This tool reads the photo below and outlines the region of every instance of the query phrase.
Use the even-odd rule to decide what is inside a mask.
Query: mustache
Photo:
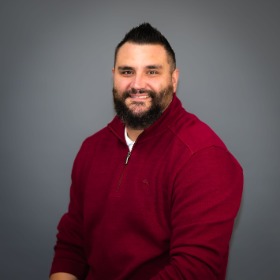
[[[138,93],[142,94],[140,93],[146,93],[149,91],[145,89],[138,89],[132,88],[132,89],[127,92],[134,94]]]

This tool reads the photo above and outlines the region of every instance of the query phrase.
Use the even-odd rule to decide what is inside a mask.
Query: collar
[[[125,126],[124,132],[125,140],[128,147],[130,151],[131,151],[135,142],[136,141],[132,141],[128,136],[126,127]]]

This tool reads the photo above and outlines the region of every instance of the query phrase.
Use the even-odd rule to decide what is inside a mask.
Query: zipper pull
[[[129,151],[126,157],[125,164],[126,165],[127,165],[131,154],[131,152]]]

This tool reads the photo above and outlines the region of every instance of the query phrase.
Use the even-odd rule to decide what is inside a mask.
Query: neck
[[[145,130],[141,129],[143,130],[138,130],[127,127],[126,128],[128,136],[132,141],[136,141],[136,140],[140,134]]]

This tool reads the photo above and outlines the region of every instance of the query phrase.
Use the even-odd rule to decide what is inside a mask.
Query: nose
[[[141,90],[141,89],[145,88],[146,84],[145,77],[140,73],[136,73],[138,74],[135,74],[132,81],[131,82],[131,88],[133,88],[137,90]]]

